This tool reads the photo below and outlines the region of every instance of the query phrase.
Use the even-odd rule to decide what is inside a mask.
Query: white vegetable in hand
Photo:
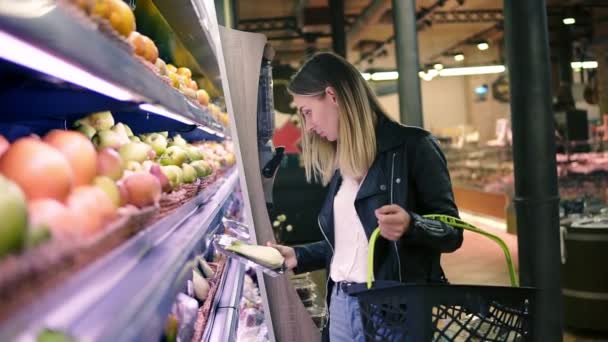
[[[281,254],[277,249],[271,247],[255,245],[251,245],[244,243],[240,241],[236,241],[226,248],[226,249],[234,252],[244,256],[257,263],[268,267],[273,269],[280,268],[284,262],[284,258]]]

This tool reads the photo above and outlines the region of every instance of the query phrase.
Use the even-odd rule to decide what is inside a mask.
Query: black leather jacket
[[[421,218],[426,214],[443,214],[459,217],[455,203],[445,158],[434,138],[426,130],[401,125],[379,114],[376,130],[377,144],[377,155],[356,196],[355,207],[368,239],[378,224],[374,211],[385,204],[396,204],[408,211],[412,218],[411,224],[407,232],[399,241],[393,242],[381,238],[377,240],[374,259],[374,276],[376,280],[392,280],[417,283],[446,281],[440,263],[440,253],[452,252],[461,246],[463,239],[462,229],[452,227],[442,222]],[[340,173],[336,172],[328,186],[328,193],[318,218],[319,227],[325,238],[324,240],[294,248],[298,264],[295,272],[299,273],[325,268],[329,271],[334,249],[334,226],[333,201],[341,183]],[[328,276],[327,287],[327,305],[333,287],[333,283]]]

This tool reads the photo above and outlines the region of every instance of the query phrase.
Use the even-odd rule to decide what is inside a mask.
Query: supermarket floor
[[[442,257],[442,262],[447,276],[451,283],[461,283],[495,285],[509,285],[509,276],[503,252],[494,242],[477,234],[466,231],[462,248],[451,254],[447,254]],[[511,251],[513,260],[516,264],[518,259],[516,236],[509,234],[505,230],[499,229],[505,224],[468,214],[465,220],[477,226],[495,234],[505,241]],[[564,342],[591,342],[608,341],[606,337],[602,338],[583,336],[576,336],[569,333],[564,333]]]

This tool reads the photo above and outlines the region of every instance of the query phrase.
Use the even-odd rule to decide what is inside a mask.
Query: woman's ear
[[[338,104],[337,103],[336,93],[334,88],[330,86],[327,86],[325,90],[325,94],[330,97],[330,98],[334,104]]]

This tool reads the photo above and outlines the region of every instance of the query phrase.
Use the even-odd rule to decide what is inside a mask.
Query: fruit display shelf
[[[219,42],[215,42],[210,32],[216,29],[217,23],[214,19],[214,14],[210,15],[209,11],[215,9],[205,8],[206,2],[200,1],[182,1],[179,6],[175,6],[175,1],[171,0],[153,0],[154,3],[173,30],[197,62],[200,67],[207,78],[213,83],[216,88],[221,89],[221,79],[219,67],[217,63],[209,62],[215,60]]]
[[[235,341],[236,328],[238,321],[239,310],[238,309],[242,294],[245,269],[245,265],[233,259],[228,259],[222,280],[219,285],[218,295],[214,298],[213,308],[209,316],[204,332],[203,337],[201,341]]]
[[[0,7],[0,44],[11,48],[0,50],[0,65],[7,61],[71,83],[115,99],[124,105],[161,107],[161,115],[168,111],[175,120],[188,121],[218,132],[222,130],[208,112],[192,102],[180,92],[164,82],[129,51],[109,37],[103,34],[90,22],[74,14],[74,10],[57,2],[25,2]],[[214,55],[208,57],[202,62],[217,66],[217,60]],[[66,91],[65,86],[59,85],[51,80],[50,84],[58,86],[59,91]],[[47,90],[35,94],[49,97]],[[30,98],[29,105],[34,107],[36,98]],[[108,110],[108,102],[103,104]],[[22,83],[18,89],[22,91]],[[219,81],[216,76],[211,77]],[[213,69],[210,65],[207,69]],[[8,96],[3,97],[10,100]]]
[[[105,256],[81,271],[59,287],[40,297],[34,304],[25,307],[0,326],[0,340],[35,340],[38,333],[44,329],[60,330],[78,340],[115,341],[145,341],[158,340],[165,320],[177,293],[181,290],[191,272],[188,261],[205,249],[205,239],[221,222],[225,204],[234,191],[238,183],[238,172],[233,169],[172,213],[156,222]],[[222,289],[221,299],[229,292]]]

